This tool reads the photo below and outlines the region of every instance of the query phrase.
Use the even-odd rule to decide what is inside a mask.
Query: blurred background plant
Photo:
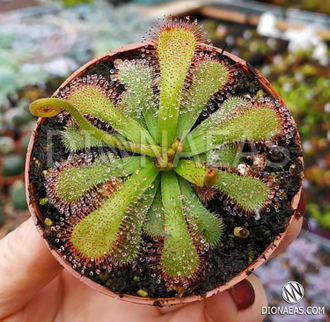
[[[305,293],[303,300],[295,305],[298,307],[302,306],[306,309],[309,306],[324,307],[328,313],[330,310],[330,268],[329,255],[330,247],[321,244],[309,236],[303,235],[296,239],[294,243],[290,245],[284,253],[257,270],[256,274],[265,286],[266,292],[270,307],[285,306],[292,306],[285,303],[281,297],[281,291],[283,286],[289,281],[293,280],[298,282],[304,287]],[[281,321],[326,321],[324,315],[314,316],[306,316],[301,320],[297,317],[281,315]],[[279,319],[273,318],[272,321],[276,321]]]
[[[286,8],[289,8],[293,7],[298,9],[311,11],[321,13],[330,14],[330,2],[326,1],[304,0],[297,1],[295,0],[264,0],[260,2],[263,2],[282,6]]]
[[[290,279],[302,281],[306,289],[307,305],[318,303],[322,297],[330,303],[328,296],[320,295],[328,290],[321,282],[325,279],[330,280],[329,261],[330,216],[330,62],[329,32],[319,33],[320,21],[330,21],[330,5],[329,1],[307,0],[298,1],[264,0],[262,3],[234,0],[230,2],[221,0],[209,1],[217,6],[210,11],[202,1],[173,1],[172,10],[158,4],[169,4],[164,0],[26,0],[0,0],[0,237],[13,229],[28,216],[23,183],[24,159],[30,135],[36,121],[27,110],[30,102],[38,98],[50,96],[66,77],[87,61],[114,48],[140,40],[159,17],[171,13],[190,16],[203,22],[213,44],[218,47],[223,47],[246,60],[264,73],[283,98],[297,123],[302,140],[306,169],[303,184],[307,199],[307,209],[303,235],[280,258],[257,270],[264,282],[269,297],[279,296],[280,288]],[[299,23],[310,14],[312,23],[305,24],[299,29],[289,20],[282,29],[275,20],[293,13]],[[240,15],[232,13],[233,21],[228,21],[228,15],[221,14],[221,10],[230,10],[230,5],[237,6]],[[243,19],[244,7],[248,13],[256,7],[260,12],[259,19],[249,16]],[[324,236],[329,239],[314,237],[311,232]],[[266,3],[274,4],[281,7],[267,7]],[[313,11],[314,12],[295,11],[291,8]],[[279,298],[273,303],[281,303]]]

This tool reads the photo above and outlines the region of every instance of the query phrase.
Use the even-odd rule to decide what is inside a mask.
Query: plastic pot
[[[207,292],[204,296],[195,295],[179,298],[147,298],[130,295],[119,295],[111,291],[105,287],[94,282],[73,269],[62,257],[60,253],[50,247],[45,239],[45,242],[56,259],[73,275],[92,288],[111,297],[117,298],[134,303],[150,305],[165,306],[188,303],[204,299],[223,291],[227,290],[244,279],[264,263],[273,253],[284,238],[294,217],[294,213],[289,221],[285,231],[277,236],[275,240],[270,244],[260,256],[243,271],[237,275],[225,284]],[[121,59],[132,59],[137,51],[146,46],[152,46],[151,43],[145,42],[143,43],[137,43],[121,47],[89,62],[80,68],[67,79],[54,94],[54,96],[58,94],[61,88],[65,87],[74,80],[81,76],[90,68],[99,63]],[[33,132],[28,148],[26,162],[26,171],[25,175],[27,199],[28,206],[38,230],[41,235],[44,235],[43,220],[35,194],[35,186],[30,182],[29,175],[29,170],[31,162],[32,151],[39,128],[45,119],[39,118],[36,126]],[[284,102],[276,91],[261,73],[243,60],[225,51],[223,55],[228,57],[240,65],[244,72],[256,76],[263,90],[272,96],[284,105]],[[300,188],[291,201],[291,206],[295,213],[297,209],[301,192],[301,183]],[[223,52],[220,49],[204,44],[204,48],[219,53]],[[298,133],[296,136],[297,143],[301,145]]]

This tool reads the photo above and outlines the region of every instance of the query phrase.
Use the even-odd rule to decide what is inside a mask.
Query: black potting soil
[[[256,220],[254,216],[246,216],[239,208],[228,210],[226,198],[219,194],[204,204],[207,209],[223,220],[224,228],[220,245],[207,251],[203,256],[205,275],[184,292],[183,296],[198,294],[202,295],[211,290],[227,282],[244,270],[251,264],[273,243],[277,236],[285,230],[293,213],[290,203],[295,194],[299,191],[303,168],[299,158],[302,154],[300,146],[296,142],[297,132],[289,142],[279,139],[276,147],[262,145],[259,149],[258,153],[266,156],[266,165],[259,173],[260,177],[267,177],[271,175],[276,178],[275,185],[282,196],[274,200],[274,206],[261,211],[260,218]],[[100,274],[92,274],[88,266],[84,272],[85,276],[119,294],[128,294],[137,296],[139,290],[145,291],[148,297],[155,298],[155,305],[161,304],[156,299],[178,296],[177,290],[168,291],[163,281],[157,278],[148,254],[153,245],[153,240],[147,236],[143,236],[141,247],[144,251],[134,262],[111,272],[101,270]],[[56,208],[48,203],[41,202],[46,196],[44,170],[51,168],[55,163],[66,159],[70,154],[65,149],[60,138],[60,132],[64,127],[68,118],[53,117],[49,119],[45,119],[38,128],[32,155],[29,174],[31,183],[34,187],[35,197],[39,204],[44,204],[39,206],[43,219],[49,218],[53,223],[53,227],[59,227],[61,216]],[[224,100],[232,95],[238,95],[246,97],[253,97],[262,89],[253,71],[247,74],[236,64],[227,57],[218,57],[228,62],[235,70],[235,85],[223,91],[209,106],[207,111],[202,113],[195,126],[205,119],[220,106],[219,101]],[[110,72],[114,67],[112,62],[103,61],[87,71],[85,76],[92,74],[101,75],[110,81]],[[52,248],[57,249],[61,246],[56,240],[57,230],[45,226],[44,222],[39,222],[44,231],[44,236]],[[234,227],[243,227],[250,233],[245,239],[234,236]],[[241,148],[243,152],[253,151],[248,143],[244,143]],[[98,154],[109,151],[109,147],[102,150],[97,149],[91,150]],[[245,156],[242,162],[251,165],[251,157]],[[139,53],[135,52],[131,56],[138,57]],[[280,162],[287,157],[287,162]],[[210,110],[211,105],[217,107]],[[119,150],[112,149],[116,154]],[[87,153],[82,150],[77,153]],[[247,274],[253,273],[247,270]]]

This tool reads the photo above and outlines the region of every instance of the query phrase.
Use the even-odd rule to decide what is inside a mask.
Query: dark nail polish
[[[237,307],[238,311],[243,310],[249,307],[254,303],[255,299],[255,293],[252,285],[249,281],[245,279],[236,285],[231,288],[230,292],[233,299]]]

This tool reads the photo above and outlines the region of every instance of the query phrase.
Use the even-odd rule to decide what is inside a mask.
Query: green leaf
[[[229,173],[223,171],[219,171],[219,177],[218,182],[214,185],[214,189],[220,190],[223,193],[232,199],[236,203],[244,210],[258,214],[260,210],[264,207],[269,199],[269,196],[271,192],[270,188],[263,182],[259,179],[255,177],[245,176],[240,176],[235,174]]]
[[[76,123],[70,123],[62,133],[62,141],[66,149],[72,152],[87,148],[106,146],[103,142],[97,139],[92,135],[78,126]]]
[[[104,155],[95,160],[93,165],[69,167],[60,172],[55,189],[59,197],[64,201],[68,203],[74,202],[90,190],[103,183],[114,180],[113,179],[127,176],[133,173],[144,162],[143,157],[138,157],[115,158],[108,155]]]
[[[210,129],[198,134],[194,136],[194,131],[189,135],[189,139],[185,141],[184,148],[185,153],[184,154],[186,157],[202,153],[222,146],[222,145],[252,140],[253,141],[261,141],[274,138],[279,135],[282,129],[281,123],[277,114],[273,109],[266,107],[256,107],[256,108],[248,110],[240,116],[235,118],[229,123],[223,125],[216,129]]]
[[[94,126],[83,116],[80,113],[75,107],[75,106],[68,101],[56,98],[45,98],[34,101],[30,106],[30,110],[33,115],[40,117],[51,117],[55,116],[60,113],[62,109],[67,110],[70,114],[78,124],[79,126],[92,135],[97,139],[103,142],[107,145],[113,147],[136,153],[143,154],[150,156],[154,156],[162,153],[162,148],[156,145],[140,144],[123,140],[121,137],[107,133],[106,131],[101,130]]]
[[[195,184],[201,187],[207,186],[211,187],[210,181],[216,177],[216,173],[215,170],[206,167],[202,164],[200,163],[196,163],[191,160],[187,160],[183,159],[179,161],[177,167],[173,169],[177,173],[182,177],[190,182]]]
[[[121,223],[120,232],[118,236],[115,244],[113,248],[112,255],[116,262],[123,264],[126,264],[131,262],[138,256],[141,251],[140,245],[142,228],[144,224],[146,216],[154,199],[156,191],[157,191],[159,186],[160,180],[159,176],[157,176],[151,187],[147,189],[145,193],[140,196],[138,200],[133,203],[130,207],[130,209],[125,215]]]
[[[183,140],[195,123],[205,106],[212,96],[224,86],[228,82],[229,76],[229,71],[225,64],[222,62],[210,59],[206,59],[198,62],[192,74],[192,84],[186,99],[182,104],[176,134],[176,136]]]
[[[149,162],[145,167],[138,170],[126,181],[120,190],[119,190],[100,207],[81,220],[73,227],[71,235],[71,241],[73,246],[82,257],[89,258],[100,259],[107,254],[116,258],[116,250],[113,249],[118,238],[120,238],[120,233],[125,225],[127,218],[131,212],[137,199],[146,191],[156,178],[158,173],[154,168],[153,163]]]
[[[164,226],[165,218],[163,206],[161,193],[161,189],[159,188],[156,194],[152,204],[146,216],[145,223],[144,221],[143,228],[143,232],[152,237],[159,237],[163,236],[164,232]]]
[[[151,67],[144,62],[136,60],[131,61],[125,61],[118,66],[119,70],[118,77],[121,82],[129,87],[129,89],[123,99],[125,101],[126,109],[134,118],[141,119],[141,112],[149,132],[156,141],[157,139],[157,123],[155,114],[156,112],[156,99],[153,93],[153,76]]]
[[[137,121],[125,115],[117,108],[113,104],[102,92],[100,89],[95,86],[90,85],[86,85],[75,89],[67,96],[67,100],[71,102],[80,114],[97,118],[102,120],[125,137],[134,142],[139,143],[146,142],[153,145],[155,142],[147,130],[140,125]]]
[[[233,168],[237,166],[241,161],[242,157],[241,150],[237,145],[233,144],[229,144],[221,147],[218,149],[214,149],[206,152],[206,153],[196,156],[199,158],[199,162],[206,163],[208,167],[220,168],[221,167],[229,167]]]
[[[147,130],[147,126],[143,117],[141,114],[141,110],[139,109],[138,104],[136,98],[136,94],[130,90],[126,90],[128,91],[123,92],[120,98],[121,99],[119,103],[118,104],[118,109],[120,109],[124,115],[129,117],[135,120],[142,126]],[[155,123],[156,125],[156,120]]]
[[[213,113],[193,130],[191,134],[193,137],[200,133],[204,133],[211,130],[216,130],[220,127],[231,122],[233,120],[241,115],[248,110],[253,108],[253,105],[251,101],[240,97],[231,97],[223,102],[221,106],[217,111]]]
[[[210,247],[214,247],[218,245],[223,231],[223,225],[221,220],[217,218],[214,214],[210,213],[203,205],[193,190],[189,183],[185,180],[179,178],[179,182],[183,197],[182,201],[184,209],[184,212],[191,226],[195,227],[195,228],[199,234],[203,235],[207,243]]]
[[[200,262],[199,255],[188,230],[187,224],[182,211],[182,204],[180,199],[181,193],[180,187],[174,171],[169,172],[162,172],[161,181],[162,196],[165,213],[165,235],[164,246],[161,257],[161,265],[164,273],[171,278],[183,278],[190,277],[196,273]]]
[[[181,99],[181,94],[187,73],[191,63],[196,47],[196,39],[193,31],[183,27],[165,28],[160,33],[157,44],[157,54],[159,61],[162,82],[161,86],[158,119],[158,142],[163,146],[170,146],[175,136],[178,121]]]

